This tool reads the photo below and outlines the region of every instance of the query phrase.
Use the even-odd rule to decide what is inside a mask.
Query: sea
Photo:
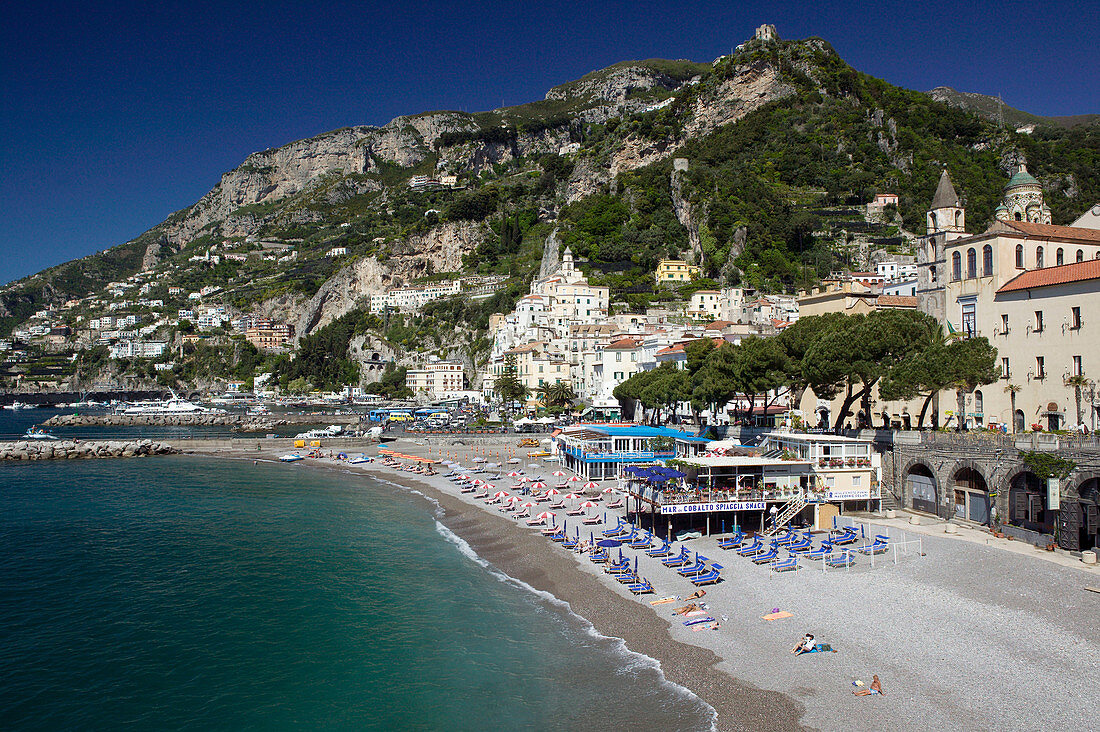
[[[275,463],[170,456],[138,459],[0,464],[0,730],[116,729],[599,730],[612,729],[711,730],[714,711],[687,690],[666,681],[653,660],[626,650],[621,641],[601,636],[560,602],[503,575],[439,522],[436,505],[415,491],[360,475]]]

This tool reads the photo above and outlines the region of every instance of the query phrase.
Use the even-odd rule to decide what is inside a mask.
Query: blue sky
[[[1006,104],[1039,114],[1060,115],[1100,112],[1100,67],[1095,18],[1077,2],[1003,3],[879,2],[794,3],[756,2],[432,2],[240,2],[69,3],[48,1],[5,6],[0,48],[0,283],[126,241],[201,197],[249,153],[343,126],[384,123],[396,115],[434,109],[480,110],[539,99],[550,87],[621,60],[658,57],[709,61],[750,36],[757,24],[773,22],[783,38],[824,37],[854,67],[899,85],[924,90],[940,85],[1003,96]]]

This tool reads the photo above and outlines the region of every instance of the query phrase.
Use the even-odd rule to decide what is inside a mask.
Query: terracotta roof
[[[736,325],[733,321],[717,320],[707,324],[705,327],[708,330],[720,330],[725,328],[731,325]]]
[[[1100,260],[1093,259],[1075,263],[1025,271],[1014,278],[998,289],[998,293],[1017,291],[1039,287],[1091,280],[1100,279]]]
[[[1100,244],[1100,230],[1077,227],[1053,225],[1009,220],[996,222],[1032,237],[1067,238],[1087,242]]]
[[[604,350],[630,350],[636,348],[640,343],[640,339],[628,338],[622,338],[611,343],[605,346]]]
[[[670,355],[684,352],[686,345],[700,339],[688,339],[690,340],[680,341],[673,345],[657,351],[655,355]],[[726,342],[721,338],[711,338],[712,343],[717,347]]]
[[[880,295],[876,301],[877,307],[892,308],[916,308],[918,304],[918,298],[914,296]]]

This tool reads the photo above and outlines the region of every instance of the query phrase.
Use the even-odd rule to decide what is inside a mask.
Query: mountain
[[[998,97],[970,92],[960,92],[946,86],[939,86],[927,93],[935,100],[957,108],[977,114],[996,123],[1002,123],[1017,128],[1032,126],[1043,126],[1067,128],[1083,125],[1094,125],[1100,123],[1100,114],[1088,114],[1068,116],[1041,116],[1021,111],[1005,105]]]
[[[489,349],[485,334],[490,314],[510,310],[536,273],[548,237],[570,247],[594,282],[609,286],[619,311],[689,297],[691,288],[738,283],[764,291],[797,290],[840,266],[868,264],[871,257],[905,250],[922,230],[925,210],[944,166],[967,201],[967,224],[978,231],[988,222],[1014,164],[1022,159],[1043,183],[1057,224],[1070,221],[1100,197],[1100,125],[1044,128],[1043,134],[1023,135],[923,93],[902,89],[854,70],[821,38],[785,42],[764,32],[711,63],[654,59],[622,62],[551,89],[541,101],[479,113],[436,111],[395,118],[385,125],[344,128],[250,155],[197,202],[126,244],[28,277],[0,290],[0,328],[9,333],[38,311],[73,301],[54,318],[85,334],[89,320],[129,300],[105,287],[144,270],[146,298],[163,301],[157,337],[180,343],[175,313],[190,306],[187,293],[210,287],[230,312],[268,316],[296,325],[301,363],[360,359],[364,342],[379,343],[408,362],[417,352],[462,358],[476,369]],[[381,319],[366,313],[368,297],[394,285],[438,280],[456,272],[504,277],[503,287],[487,300],[453,298],[428,305],[420,315]],[[680,290],[654,290],[651,273],[659,259],[684,256],[702,266],[704,278]],[[189,382],[237,369],[240,347],[205,355],[200,365],[141,376]],[[881,190],[900,194],[896,213],[868,220],[862,206]],[[263,367],[287,375],[285,359],[268,359]],[[144,318],[154,309],[128,306]]]

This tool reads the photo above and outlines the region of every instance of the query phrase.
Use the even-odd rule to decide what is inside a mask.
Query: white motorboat
[[[27,429],[23,436],[23,439],[38,440],[58,440],[58,437],[45,431],[40,427],[36,427],[32,426]]]
[[[300,461],[304,459],[300,454],[295,453],[279,456],[279,461],[288,463]]]

